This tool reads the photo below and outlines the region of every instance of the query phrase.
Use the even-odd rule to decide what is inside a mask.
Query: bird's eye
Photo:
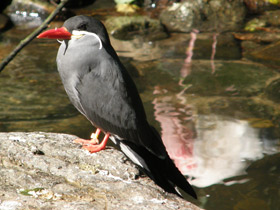
[[[78,29],[81,30],[86,31],[87,27],[87,25],[85,24],[80,24],[82,25],[78,26]]]

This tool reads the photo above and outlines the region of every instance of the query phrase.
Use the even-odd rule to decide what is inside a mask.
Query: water
[[[193,60],[190,66],[185,66],[184,59],[161,59],[150,63],[141,71],[143,75],[151,79],[145,83],[148,90],[141,94],[153,103],[153,113],[158,123],[156,128],[161,129],[162,137],[170,155],[183,173],[189,176],[189,180],[196,188],[198,195],[198,201],[193,201],[198,205],[206,209],[280,209],[279,197],[280,175],[279,163],[280,159],[279,148],[279,104],[268,99],[266,93],[269,82],[280,76],[277,72],[263,65],[257,63],[238,61],[228,61],[216,60],[214,71],[212,62],[208,60]],[[134,65],[141,69],[141,64]],[[181,76],[186,72],[186,77]]]
[[[128,41],[120,41],[112,39],[112,43],[137,85],[145,107],[149,121],[159,130],[170,155],[183,173],[189,176],[189,180],[195,187],[198,197],[197,201],[190,200],[205,209],[232,209],[236,210],[259,209],[280,209],[280,170],[279,165],[280,161],[279,120],[280,116],[279,99],[279,81],[280,75],[276,68],[272,68],[256,62],[242,60],[239,45],[228,35],[217,36],[212,34],[201,35],[197,40],[192,40],[192,36],[184,34],[174,34],[171,38],[154,42],[143,42],[141,38]],[[64,91],[56,70],[55,59],[59,44],[53,40],[34,40],[29,46],[24,49],[6,68],[0,76],[0,95],[1,99],[0,108],[0,131],[40,131],[69,133],[88,138],[93,129],[89,122],[76,111],[70,103]],[[1,35],[0,56],[2,58],[30,31],[18,31],[14,29]]]

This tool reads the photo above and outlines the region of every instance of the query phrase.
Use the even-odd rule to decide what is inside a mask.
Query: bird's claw
[[[99,140],[97,139],[93,139],[93,138],[89,140],[85,139],[78,138],[76,139],[72,142],[77,143],[84,145],[94,145],[99,144]]]
[[[99,142],[98,138],[101,131],[98,127],[96,131],[96,132],[91,134],[91,139],[89,140],[78,138],[74,140],[74,143],[79,143],[83,145],[83,146],[86,145],[95,145],[99,144]]]
[[[83,147],[82,148],[87,150],[91,153],[99,152],[100,151],[104,149],[105,149],[106,145],[110,135],[111,134],[107,133],[106,134],[103,139],[101,143],[96,145],[91,144],[89,145],[83,145]]]
[[[91,153],[95,153],[100,151],[104,149],[105,149],[105,145],[104,147],[100,144],[96,145],[83,145],[83,147],[82,148],[90,152]]]
[[[98,138],[101,131],[101,130],[97,128],[96,132],[91,134],[91,140],[87,140],[79,138],[74,140],[74,143],[78,143],[82,144],[83,147],[82,148],[87,150],[91,153],[99,152],[100,151],[104,149],[105,149],[107,141],[108,141],[110,135],[108,132],[104,137],[104,138],[100,144]]]

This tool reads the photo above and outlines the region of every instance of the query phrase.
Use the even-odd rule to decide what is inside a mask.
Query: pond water
[[[272,68],[256,62],[242,60],[239,44],[235,42],[231,35],[202,34],[194,38],[191,34],[173,34],[170,38],[153,42],[146,42],[139,38],[128,41],[123,41],[112,39],[112,43],[137,85],[145,107],[149,121],[161,132],[163,140],[170,155],[183,173],[188,176],[198,195],[197,201],[186,198],[204,209],[232,209],[236,210],[261,209],[280,209],[280,139],[279,123],[280,115],[279,85],[280,77],[279,68]],[[55,61],[56,54],[59,44],[53,40],[34,40],[12,61],[0,75],[0,131],[42,131],[68,133],[88,138],[93,129],[86,119],[77,112],[70,103],[65,93],[57,73]],[[0,35],[0,59],[4,58],[29,31],[20,31],[13,29]]]

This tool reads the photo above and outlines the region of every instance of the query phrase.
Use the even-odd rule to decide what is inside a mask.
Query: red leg
[[[111,134],[107,133],[101,143],[96,145],[91,144],[89,145],[83,145],[83,148],[87,150],[91,153],[99,152],[100,151],[104,149],[105,149],[107,141],[108,141],[110,135]]]
[[[99,142],[98,138],[101,131],[99,128],[97,128],[95,133],[92,133],[91,135],[91,139],[89,140],[79,138],[74,140],[74,143],[79,143],[83,145],[86,144],[90,144],[90,145],[94,144],[98,144]]]

